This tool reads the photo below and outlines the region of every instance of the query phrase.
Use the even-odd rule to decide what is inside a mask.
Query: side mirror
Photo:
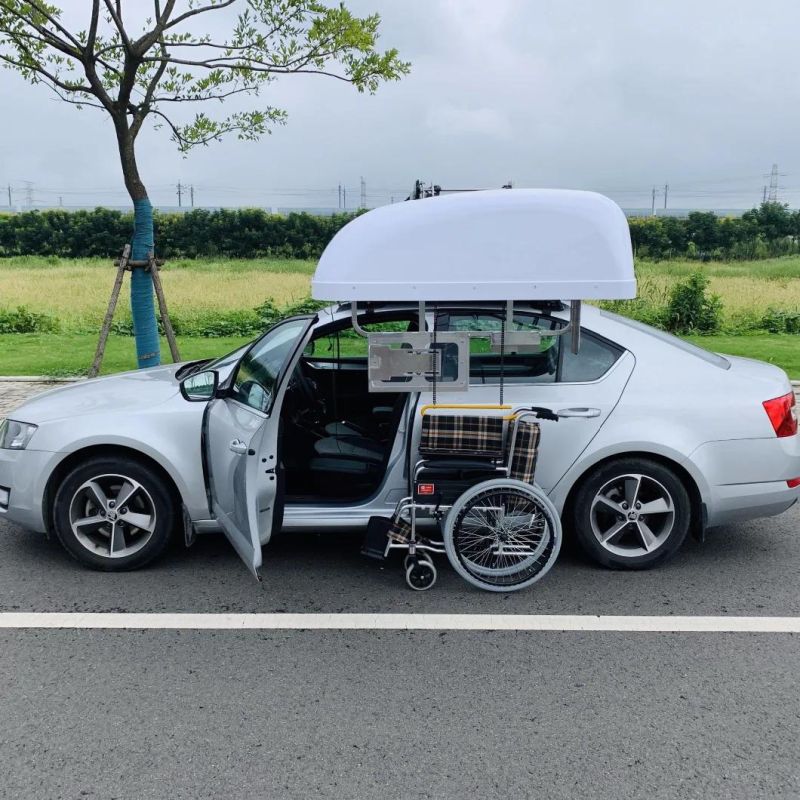
[[[180,383],[180,388],[182,396],[188,401],[193,402],[202,402],[210,400],[216,395],[219,381],[219,376],[217,372],[213,370],[209,370],[189,376]]]

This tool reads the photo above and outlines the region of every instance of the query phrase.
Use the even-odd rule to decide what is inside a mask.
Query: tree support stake
[[[165,296],[160,278],[160,268],[165,263],[163,259],[156,259],[151,251],[147,261],[130,260],[131,248],[130,244],[126,244],[120,258],[114,261],[117,271],[108,306],[101,328],[100,335],[94,358],[88,373],[88,378],[94,378],[99,374],[124,278],[125,272],[138,268],[143,268],[151,273],[161,319],[169,346],[173,363],[177,363],[181,360],[173,327],[169,315]]]

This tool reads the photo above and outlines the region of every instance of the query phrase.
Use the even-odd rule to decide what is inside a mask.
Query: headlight
[[[0,449],[24,450],[27,446],[30,440],[38,426],[29,423],[21,422],[9,419],[0,419]]]

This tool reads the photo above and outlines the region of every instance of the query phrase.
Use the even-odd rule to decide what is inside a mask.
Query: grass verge
[[[786,371],[791,379],[800,380],[800,335],[782,334],[757,334],[755,335],[728,335],[688,336],[684,338],[702,347],[719,353],[756,359],[776,365]]]
[[[85,375],[92,361],[97,343],[97,334],[12,334],[0,335],[0,375],[39,375],[56,376]],[[178,342],[182,360],[189,360],[216,357],[231,351],[250,340],[246,337],[225,337],[215,338],[179,337]],[[108,341],[101,374],[119,372],[136,368],[134,340],[130,337],[111,336]],[[166,341],[162,340],[162,357],[169,359],[169,350]]]

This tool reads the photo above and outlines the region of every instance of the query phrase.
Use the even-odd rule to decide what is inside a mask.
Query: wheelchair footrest
[[[389,541],[389,532],[392,526],[392,521],[390,518],[378,517],[371,517],[368,524],[361,550],[362,555],[371,558],[379,560],[385,560],[387,548]]]

